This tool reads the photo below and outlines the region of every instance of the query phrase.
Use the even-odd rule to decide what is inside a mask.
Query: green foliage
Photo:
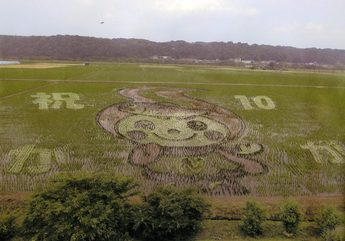
[[[287,233],[292,234],[296,234],[298,230],[300,222],[302,221],[302,213],[297,203],[292,202],[288,202],[283,205],[280,215],[280,219],[283,223],[284,226]]]
[[[0,241],[5,241],[10,240],[14,237],[17,230],[16,224],[15,221],[15,217],[10,215],[0,215]]]
[[[208,210],[208,206],[203,199],[196,194],[193,190],[188,189],[180,190],[170,187],[163,188],[160,188],[146,197],[143,204],[139,207],[137,207],[136,218],[134,221],[133,227],[135,235],[146,240],[187,240],[200,229],[201,222],[203,219],[204,213]]]
[[[263,223],[265,219],[265,215],[264,211],[256,202],[252,201],[248,201],[243,209],[243,223],[241,227],[242,231],[247,235],[252,236],[256,236],[261,235],[263,230],[262,223]]]
[[[330,230],[325,230],[321,235],[321,237],[320,235],[322,241],[344,241],[344,237],[343,239],[339,234],[336,234]]]
[[[340,223],[340,219],[336,212],[334,208],[330,207],[323,207],[320,211],[316,218],[317,228],[319,232],[321,235],[327,232],[327,231],[331,231],[335,229],[337,225],[341,224]]]
[[[46,241],[62,241],[66,240],[77,241],[90,240],[104,241],[127,240],[128,236],[127,232],[130,215],[129,216],[130,205],[128,202],[128,197],[132,196],[135,185],[131,180],[123,178],[97,177],[79,177],[75,178],[62,178],[56,181],[54,186],[48,190],[35,195],[28,208],[23,227],[24,231],[24,235],[35,240]]]

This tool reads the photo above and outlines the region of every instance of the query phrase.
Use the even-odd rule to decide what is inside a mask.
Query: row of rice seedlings
[[[9,174],[2,171],[0,174],[1,184],[0,191],[30,191],[34,190],[38,186],[45,186],[48,182],[49,179],[62,171],[71,173],[83,171],[84,172],[92,172],[96,170],[94,163],[91,159],[85,158],[78,158],[72,157],[69,161],[62,164],[62,168],[53,162],[48,171],[44,170],[37,170],[37,167],[31,168],[32,169],[26,168],[25,171],[18,174]],[[35,179],[37,181],[35,184]]]
[[[267,166],[269,174],[270,173],[279,174],[283,174],[287,172],[287,168],[285,166],[286,163],[288,163],[288,155],[286,152],[275,146],[271,147],[265,145],[264,147],[264,151],[262,153],[258,154],[258,159],[263,161],[263,163]]]
[[[109,161],[116,159],[126,160],[127,161],[129,153],[127,152],[129,151],[120,151],[122,150],[116,151],[113,150],[109,151],[105,151],[102,157],[111,160]]]
[[[47,181],[49,178],[55,174],[55,172],[49,172],[44,174],[36,175],[23,174],[19,175],[8,175],[10,174],[2,175],[0,177],[1,183],[0,187],[0,191],[3,192],[23,192],[32,191],[38,186],[42,186],[42,187],[46,186],[48,182]]]
[[[262,126],[258,124],[254,124],[250,122],[246,122],[246,129],[247,127],[246,133],[246,137],[253,138],[254,138],[261,141],[263,138],[262,130]]]
[[[49,178],[62,171],[72,171],[81,170],[87,166],[89,160],[81,160],[75,157],[70,157],[71,153],[69,152],[67,147],[56,148],[55,150],[37,148],[35,149],[33,145],[28,145],[13,151],[6,155],[3,155],[0,159],[0,179],[3,181],[1,187],[1,191],[31,191],[38,185],[44,185]],[[35,186],[32,180],[39,180]],[[45,179],[45,183],[41,181]],[[20,187],[20,183],[22,183],[22,187]],[[15,164],[12,164],[13,160]]]
[[[61,147],[59,148],[55,148],[54,151],[55,159],[57,163],[58,166],[62,166],[71,159],[70,158],[69,152],[66,147]]]
[[[166,184],[173,184],[177,186],[192,186],[198,188],[201,192],[206,193],[210,195],[240,195],[247,194],[248,192],[247,188],[240,183],[240,179],[233,177],[227,176],[222,176],[222,178],[216,178],[212,176],[208,177],[205,177],[205,179],[200,179],[200,176],[196,175],[191,176],[187,177],[185,176],[175,175],[172,173],[167,173],[165,174],[153,172],[146,168],[146,174],[149,179],[157,183]],[[220,181],[216,181],[219,179]]]
[[[151,192],[159,184],[148,179],[145,175],[142,168],[141,167],[133,166],[127,162],[117,165],[113,165],[111,170],[109,170],[110,172],[115,174],[117,175],[121,175],[128,176],[132,178],[139,183],[139,190],[146,193]]]
[[[148,169],[149,168],[153,171],[163,174],[169,172],[173,173],[177,175],[186,176],[199,175],[200,177],[208,175],[209,176],[213,176],[222,171],[233,171],[239,166],[229,161],[217,152],[203,156],[177,157],[166,157],[162,156],[156,161],[149,165]]]
[[[48,149],[35,149],[35,155],[33,155],[33,152],[25,163],[26,169],[24,166],[23,171],[23,172],[27,172],[29,174],[39,174],[48,172],[51,168],[52,164],[52,154],[50,150]],[[30,157],[34,157],[35,159],[34,160],[30,159]]]
[[[264,185],[268,186],[270,182],[276,187],[275,178],[272,179],[271,175],[275,176],[282,177],[278,185],[278,194],[281,193],[280,188],[289,190],[298,195],[303,195],[322,192],[326,189],[330,188],[333,190],[341,188],[344,178],[340,178],[344,176],[336,170],[334,165],[327,165],[322,167],[315,162],[310,154],[299,148],[293,147],[285,148],[290,154],[276,147],[274,148],[265,148],[264,158],[269,164],[269,173],[261,177],[257,177],[257,179],[265,180],[269,183]],[[323,175],[322,182],[313,176],[314,173],[319,171]],[[294,181],[293,183],[284,179],[285,174],[289,174]],[[269,195],[276,195],[276,188],[267,194]],[[251,190],[260,190],[260,188],[255,188],[251,186]],[[289,189],[291,186],[295,188],[294,190]],[[266,188],[264,192],[268,192]],[[245,184],[247,185],[254,185],[253,184]]]
[[[28,158],[34,149],[35,147],[35,145],[27,145],[23,147],[12,151],[10,152],[10,156],[12,156],[13,160],[11,165],[8,169],[8,172],[17,174],[21,172],[24,166],[25,162]]]
[[[298,183],[295,176],[290,173],[286,173],[285,175],[281,175],[269,174],[262,176],[258,176],[254,177],[250,176],[244,177],[243,182],[244,186],[250,187],[251,194],[261,196],[284,195],[282,196],[294,195],[298,193]]]

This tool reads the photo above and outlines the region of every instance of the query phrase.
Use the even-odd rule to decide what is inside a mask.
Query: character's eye
[[[154,130],[155,128],[155,126],[153,122],[146,120],[138,120],[140,121],[136,121],[134,125],[135,128],[147,130]]]
[[[136,140],[136,141],[140,141],[146,138],[147,136],[147,134],[142,131],[132,130],[134,131],[128,131],[127,134],[130,138]]]
[[[208,130],[210,131],[205,131],[204,134],[204,136],[208,139],[212,141],[218,141],[224,138],[224,135],[220,132],[212,130]]]
[[[207,129],[207,125],[204,122],[192,120],[193,121],[188,121],[187,124],[187,126],[193,130],[198,131],[203,131]]]

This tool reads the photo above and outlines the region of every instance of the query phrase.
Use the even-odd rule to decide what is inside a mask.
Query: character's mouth
[[[163,136],[162,136],[155,133],[154,134],[155,136],[163,140],[174,141],[184,141],[189,140],[195,138],[197,134],[195,133],[191,136],[186,138],[180,139],[182,138],[178,138],[178,136],[174,137],[169,137],[171,138]]]

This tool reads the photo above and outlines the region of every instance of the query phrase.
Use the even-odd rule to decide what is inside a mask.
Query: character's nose
[[[176,129],[169,129],[167,130],[168,134],[176,135],[180,133],[182,131],[180,131]]]

